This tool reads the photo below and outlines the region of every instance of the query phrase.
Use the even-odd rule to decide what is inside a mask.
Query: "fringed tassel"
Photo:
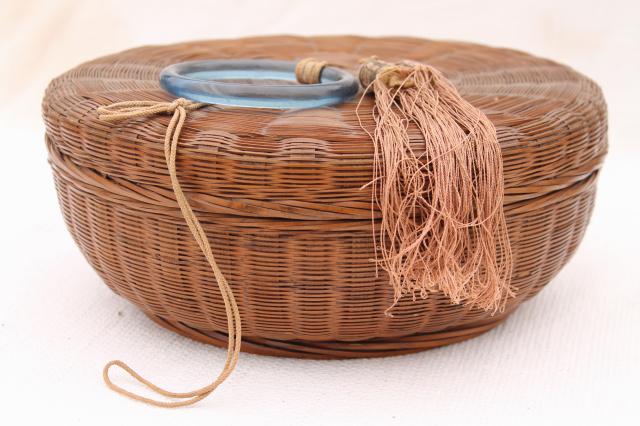
[[[512,257],[503,208],[503,173],[501,153],[494,126],[484,114],[461,97],[454,86],[437,70],[424,64],[404,63],[393,65],[372,58],[360,68],[361,83],[375,95],[374,117],[376,125],[372,138],[375,151],[373,186],[374,201],[382,213],[377,251],[379,265],[387,272],[395,291],[394,306],[404,294],[425,297],[431,292],[442,292],[453,303],[465,303],[494,313],[504,309],[507,298],[514,295],[510,285]],[[414,139],[412,148],[409,133],[410,126],[419,131],[425,143],[418,150]]]

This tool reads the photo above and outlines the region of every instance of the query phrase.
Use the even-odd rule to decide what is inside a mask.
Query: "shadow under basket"
[[[607,149],[606,107],[598,85],[568,67],[520,52],[465,43],[441,42],[407,38],[315,37],[258,37],[138,48],[84,63],[50,82],[43,104],[47,146],[65,222],[84,255],[112,290],[142,308],[157,324],[200,341],[225,347],[227,322],[224,306],[210,267],[185,223],[174,196],[164,158],[163,144],[169,116],[135,119],[114,125],[98,120],[96,108],[123,100],[172,100],[158,85],[159,72],[168,65],[186,60],[220,58],[272,58],[292,61],[312,56],[355,73],[361,58],[374,55],[390,61],[411,60],[435,66],[447,76],[465,99],[485,113],[495,126],[502,153],[505,182],[504,208],[513,256],[512,285],[516,294],[497,315],[462,304],[453,304],[443,294],[434,293],[425,298],[403,297],[393,309],[393,318],[383,313],[393,304],[393,289],[385,272],[376,268],[371,204],[373,145],[355,111],[360,96],[338,106],[299,110],[276,110],[209,106],[191,112],[181,133],[177,167],[179,180],[212,246],[216,258],[236,297],[242,319],[243,350],[260,354],[314,358],[354,358],[411,353],[472,338],[498,325],[521,303],[539,292],[570,258],[584,235],[593,207],[598,172]],[[373,130],[373,100],[366,96],[357,111],[365,129]],[[416,129],[410,131],[412,149],[419,152],[424,141]]]

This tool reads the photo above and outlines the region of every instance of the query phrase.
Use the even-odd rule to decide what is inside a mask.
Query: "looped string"
[[[302,84],[315,84],[320,83],[321,78],[321,74],[323,70],[329,63],[325,61],[320,61],[314,58],[306,58],[299,61],[296,65],[295,70],[295,74],[298,82]]]
[[[175,196],[185,221],[211,267],[220,290],[225,307],[228,329],[228,346],[225,364],[218,376],[211,384],[190,392],[171,392],[157,386],[141,376],[125,363],[118,360],[111,361],[104,367],[103,376],[106,385],[116,392],[136,400],[160,407],[172,408],[190,405],[203,399],[213,392],[231,373],[237,364],[241,346],[241,317],[232,290],[215,260],[210,244],[202,227],[185,196],[178,179],[176,169],[176,158],[180,134],[185,121],[187,112],[200,108],[206,105],[181,98],[171,102],[137,101],[120,102],[98,108],[99,118],[104,121],[111,122],[166,113],[173,114],[166,131],[164,143],[165,158]],[[108,372],[113,365],[124,370],[135,379],[158,394],[179,401],[161,401],[145,397],[126,390],[112,382]]]

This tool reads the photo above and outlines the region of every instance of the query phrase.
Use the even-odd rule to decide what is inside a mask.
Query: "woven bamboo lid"
[[[495,124],[503,153],[507,204],[549,193],[579,181],[596,169],[605,150],[606,109],[600,89],[590,80],[563,65],[512,50],[491,48],[472,44],[429,41],[409,38],[324,37],[320,38],[268,37],[236,40],[207,41],[165,46],[142,47],[102,58],[77,67],[52,82],[44,102],[44,116],[58,149],[73,158],[76,164],[132,182],[169,187],[162,145],[168,117],[133,121],[114,128],[98,120],[95,111],[101,105],[128,100],[168,100],[172,97],[159,88],[158,71],[174,62],[212,58],[272,58],[296,60],[310,55],[355,72],[361,58],[373,55],[392,61],[406,59],[428,63],[442,70],[466,99],[485,113]],[[372,147],[355,114],[358,95],[353,101],[333,108],[292,111],[209,107],[193,113],[182,135],[178,169],[184,185],[209,211],[246,216],[318,219],[370,218],[370,192],[359,189],[371,180]],[[366,127],[373,128],[370,111],[372,100],[366,97],[360,109],[360,118]],[[420,151],[420,135],[414,133],[416,151]]]

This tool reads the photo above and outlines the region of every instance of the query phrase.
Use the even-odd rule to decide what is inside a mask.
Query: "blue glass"
[[[338,104],[347,101],[357,93],[359,86],[355,77],[348,72],[334,67],[325,67],[322,72],[320,84],[297,84],[295,74],[295,62],[271,60],[209,60],[184,62],[170,65],[160,73],[160,83],[164,90],[176,96],[199,102],[230,106],[283,109],[314,108]]]

